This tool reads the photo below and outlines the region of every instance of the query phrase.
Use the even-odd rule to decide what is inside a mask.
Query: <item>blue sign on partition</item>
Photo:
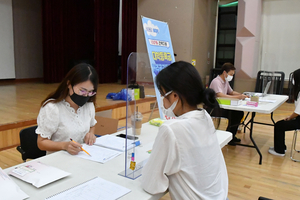
[[[166,118],[163,114],[161,110],[160,101],[160,94],[156,86],[155,81],[156,76],[161,70],[169,65],[175,61],[172,44],[168,24],[164,22],[148,18],[142,16],[142,20],[145,38],[147,48],[151,67],[152,74],[154,82],[155,90],[160,114],[160,118],[164,119]]]

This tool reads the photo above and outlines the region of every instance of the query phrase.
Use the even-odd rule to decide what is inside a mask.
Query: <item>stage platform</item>
[[[0,82],[0,89],[1,93],[0,104],[0,150],[15,146],[19,143],[18,138],[18,134],[21,129],[25,127],[35,125],[41,104],[48,94],[52,92],[57,88],[58,84],[30,83],[18,83]],[[112,118],[119,119],[124,119],[126,116],[126,101],[114,101],[105,99],[106,95],[111,92],[119,92],[121,89],[126,88],[126,85],[116,84],[99,84],[98,88],[96,106],[96,114],[101,116],[101,112],[109,111]],[[139,106],[139,111],[146,113],[151,112],[150,105],[156,102],[156,97],[147,97],[136,102]],[[154,96],[155,92],[153,86],[145,87],[145,95],[150,95]]]

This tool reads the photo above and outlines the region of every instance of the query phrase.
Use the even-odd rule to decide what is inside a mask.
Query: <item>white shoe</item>
[[[268,152],[273,155],[280,156],[282,157],[286,155],[284,154],[277,153],[274,149],[269,149]]]
[[[271,148],[274,152],[274,147],[269,147],[270,150]],[[287,152],[287,150],[284,151]]]

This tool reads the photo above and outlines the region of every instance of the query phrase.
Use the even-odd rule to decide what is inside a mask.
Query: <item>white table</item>
[[[132,191],[121,198],[122,200],[143,199],[158,199],[162,197],[164,193],[152,195],[144,191],[141,186],[141,177],[134,180],[118,175],[118,174],[125,169],[125,158],[124,153],[104,164],[98,163],[73,156],[64,151],[60,151],[37,159],[46,164],[53,166],[71,173],[71,175],[67,177],[50,184],[38,189],[33,186],[14,177],[10,176],[22,190],[30,196],[29,200],[39,200],[44,199],[54,194],[55,194],[98,176],[104,179],[123,186],[130,189]],[[135,151],[136,155],[136,161],[139,162],[147,159],[150,155],[145,151],[151,150],[153,143],[158,131],[158,127],[152,126],[147,123],[142,126],[142,134],[138,136],[141,142],[140,146],[136,147]],[[232,133],[218,130],[216,133],[221,148],[227,144],[232,138]],[[13,167],[3,170],[7,173],[15,167]],[[26,163],[32,162],[30,161]]]
[[[236,143],[236,145],[239,145],[254,148],[256,149],[260,157],[259,162],[259,164],[262,164],[262,155],[252,136],[253,128],[253,124],[256,123],[266,125],[270,125],[274,126],[275,123],[273,117],[273,112],[280,106],[288,99],[288,96],[284,95],[277,95],[269,94],[264,97],[260,97],[260,101],[257,107],[246,106],[246,100],[242,101],[242,104],[237,106],[225,105],[220,104],[220,107],[224,109],[251,112],[251,117],[250,121],[246,124],[246,128],[249,123],[250,123],[250,129],[249,127],[250,133],[250,138],[253,144],[253,146],[249,145]],[[262,123],[260,122],[255,122],[254,119],[257,111],[257,113],[271,114],[271,119],[273,123],[273,124]],[[275,102],[270,102],[273,101]]]

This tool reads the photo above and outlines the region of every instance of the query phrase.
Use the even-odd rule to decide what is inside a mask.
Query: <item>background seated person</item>
[[[300,69],[298,69],[293,72],[292,86],[293,85],[295,104],[295,109],[293,113],[289,116],[284,119],[279,121],[275,123],[274,130],[274,146],[269,148],[268,152],[271,154],[278,156],[285,156],[286,147],[285,142],[285,131],[289,131],[293,130],[300,129],[300,105],[299,101],[300,95]]]
[[[210,85],[210,88],[214,90],[216,94],[217,97],[234,98],[241,99],[245,99],[247,96],[237,92],[233,90],[229,84],[229,83],[233,78],[236,69],[233,64],[229,63],[224,63],[221,69],[222,69],[222,74],[213,79]],[[233,139],[227,144],[231,145],[235,145],[236,142],[240,142],[241,140],[235,136],[239,125],[244,115],[244,111],[238,111],[232,110],[220,109],[220,113],[217,115],[228,119],[228,125],[226,130],[232,133],[233,135]],[[216,117],[216,113],[213,111],[211,115]]]

